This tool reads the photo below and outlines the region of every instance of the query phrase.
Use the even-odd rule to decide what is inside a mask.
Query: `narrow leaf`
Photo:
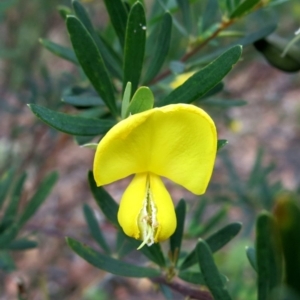
[[[6,249],[8,246],[16,237],[17,236],[20,229],[20,227],[18,223],[14,223],[0,234],[0,249]]]
[[[14,173],[14,171],[11,167],[11,169],[4,173],[0,179],[0,210],[5,200],[10,187],[13,179]]]
[[[183,272],[179,272],[178,277],[183,280],[190,283],[198,285],[204,285],[206,284],[202,273],[198,272],[193,272],[185,271]]]
[[[130,82],[128,82],[125,89],[123,96],[122,103],[121,114],[121,116],[124,120],[126,117],[126,113],[128,109],[131,97],[131,88],[132,86]]]
[[[246,254],[249,261],[252,267],[255,271],[257,271],[256,254],[256,252],[254,248],[250,247],[246,247]]]
[[[101,55],[91,35],[83,25],[77,18],[73,16],[69,16],[66,22],[71,41],[76,54],[78,60],[86,75],[100,96],[114,115],[117,115],[117,109],[114,94],[114,89]]]
[[[242,46],[236,46],[231,48],[224,53],[211,63],[196,73],[192,76],[180,86],[173,91],[165,98],[159,104],[160,106],[175,103],[190,103],[198,99],[219,83],[232,68],[234,64],[238,61],[241,55],[242,50]]]
[[[281,267],[282,262],[278,253],[278,238],[275,221],[273,217],[270,213],[264,212],[259,215],[257,219],[256,228],[256,260],[258,279],[257,277],[258,300],[263,300],[268,299],[271,295],[271,290],[281,283],[282,272]]]
[[[217,151],[218,151],[224,147],[228,144],[228,140],[218,140],[217,145]]]
[[[132,7],[129,14],[126,30],[125,46],[124,51],[123,79],[123,91],[124,91],[128,81],[132,83],[132,89],[131,94],[134,94],[138,86],[140,77],[142,70],[143,65],[145,48],[146,38],[146,21],[144,9],[140,2],[136,2]]]
[[[230,296],[219,272],[216,266],[209,247],[203,239],[199,239],[196,249],[199,265],[201,272],[202,273],[207,286],[209,289],[215,300],[231,300]]]
[[[90,232],[92,236],[99,245],[105,252],[107,254],[111,253],[108,245],[100,229],[96,218],[92,209],[86,204],[84,204],[83,208],[85,219],[88,225]]]
[[[38,245],[36,241],[34,241],[26,239],[19,239],[12,242],[8,245],[7,249],[11,250],[20,251],[36,248]]]
[[[105,190],[103,187],[97,187],[92,171],[89,171],[88,175],[88,179],[90,187],[90,188],[97,203],[106,217],[111,223],[117,227],[119,227],[118,221],[117,219],[117,215],[119,207],[118,205],[113,199]]]
[[[177,4],[179,7],[182,14],[183,22],[185,28],[187,32],[191,33],[191,16],[190,9],[189,0],[176,0]]]
[[[46,199],[50,193],[56,182],[58,178],[58,174],[56,172],[52,172],[43,179],[34,195],[32,197],[29,201],[20,217],[19,222],[20,226],[23,226],[35,213],[40,206]]]
[[[100,97],[92,96],[63,96],[62,101],[69,104],[74,105],[72,106],[82,107],[99,106],[104,105],[104,103]]]
[[[107,68],[113,75],[119,79],[121,79],[122,76],[121,61],[117,54],[115,53],[113,49],[95,30],[87,12],[83,5],[77,0],[73,0],[73,7],[77,17],[82,23],[91,36],[97,47],[100,53],[104,63]]]
[[[211,235],[205,240],[210,249],[213,253],[218,251],[220,249],[236,236],[240,231],[242,226],[241,223],[231,223],[218,231]],[[197,259],[196,248],[185,258],[180,267],[180,271],[188,268],[192,266],[197,263]]]
[[[131,115],[145,111],[153,108],[154,102],[154,97],[152,91],[147,87],[142,86],[144,87],[139,87],[133,96],[126,113],[126,117],[130,115]]]
[[[155,277],[160,275],[160,271],[150,268],[142,267],[138,266],[115,259],[95,251],[95,250],[71,238],[67,238],[67,242],[70,248],[89,263],[98,268],[119,276],[134,277],[140,278],[145,277]]]
[[[107,10],[112,24],[120,42],[121,46],[124,47],[125,36],[125,32],[127,20],[127,11],[123,1],[119,0],[113,0],[115,1],[108,0],[104,0],[105,5]]]
[[[163,17],[159,31],[156,38],[156,43],[153,50],[152,49],[152,54],[150,58],[150,63],[147,70],[144,81],[145,85],[152,80],[157,74],[160,70],[167,56],[169,49],[171,37],[172,27],[172,17],[170,13],[166,12]]]
[[[106,133],[115,123],[114,121],[110,120],[104,120],[74,116],[69,115],[64,113],[56,112],[44,107],[33,104],[29,104],[28,106],[37,117],[50,126],[60,131],[70,134],[74,135],[87,136],[94,136]]]
[[[46,39],[39,39],[39,41],[44,47],[55,55],[60,57],[71,62],[75,64],[78,64],[78,62],[75,54],[73,50],[69,48],[62,46],[51,41]]]
[[[137,249],[137,245],[133,243],[132,243],[131,239],[129,239],[127,235],[126,236],[122,229],[121,227],[119,231],[118,229],[116,245],[116,250],[119,258],[123,258],[124,257],[132,251]]]
[[[242,16],[247,13],[251,12],[251,11],[255,6],[259,4],[261,0],[246,0],[242,2],[241,2],[234,10],[231,14],[229,19],[238,18]]]
[[[18,179],[14,187],[13,191],[11,195],[10,200],[4,214],[3,218],[2,218],[0,227],[4,227],[8,224],[16,220],[17,216],[18,206],[19,205],[24,184],[27,176],[24,172]]]
[[[171,250],[174,265],[176,266],[180,252],[183,235],[184,230],[184,226],[186,210],[186,205],[185,200],[181,199],[178,204],[175,211],[176,212],[177,224],[176,229],[173,235],[171,236],[170,241],[170,252]]]

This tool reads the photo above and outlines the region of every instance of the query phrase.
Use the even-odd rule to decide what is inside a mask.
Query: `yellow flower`
[[[123,194],[118,213],[118,220],[125,233],[129,236],[143,241],[141,246],[148,245],[167,239],[174,233],[176,226],[176,217],[172,200],[160,177],[165,177],[184,187],[193,193],[199,195],[204,193],[206,189],[211,176],[215,159],[217,143],[216,130],[214,123],[207,113],[195,106],[186,104],[175,104],[149,110],[138,114],[133,115],[115,125],[104,137],[97,146],[94,162],[94,177],[98,186],[106,185],[135,173],[135,176]]]

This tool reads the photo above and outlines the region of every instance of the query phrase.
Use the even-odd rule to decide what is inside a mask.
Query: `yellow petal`
[[[127,235],[137,239],[144,240],[144,244],[148,244],[148,247],[155,242],[159,242],[168,238],[174,233],[176,226],[176,216],[172,200],[161,179],[157,176],[153,174],[142,173],[140,174],[136,174],[132,181],[124,193],[121,200],[118,215],[119,224]]]
[[[205,192],[212,173],[216,152],[217,142],[216,129],[214,123],[207,113],[195,106],[186,104],[175,104],[153,109],[139,114],[133,115],[126,119],[120,122],[107,133],[99,144],[96,151],[94,162],[94,174],[96,182],[98,186],[107,184],[128,176],[131,174],[152,172],[151,173],[166,177],[179,184],[196,194],[201,194]]]

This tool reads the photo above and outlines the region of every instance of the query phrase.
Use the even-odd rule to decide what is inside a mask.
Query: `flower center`
[[[143,206],[138,217],[138,224],[141,235],[141,239],[143,240],[142,244],[136,249],[140,249],[145,245],[151,246],[154,243],[155,239],[156,232],[158,227],[157,216],[157,210],[153,200],[153,198],[150,186],[149,178],[147,175],[146,191],[145,198],[143,202]]]

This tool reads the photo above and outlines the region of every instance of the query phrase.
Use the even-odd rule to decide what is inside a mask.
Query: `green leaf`
[[[14,187],[14,189],[10,198],[10,200],[6,209],[3,217],[2,218],[0,227],[4,227],[11,223],[17,219],[17,214],[18,208],[21,198],[23,188],[27,175],[26,173],[23,173],[18,179]]]
[[[216,22],[218,14],[219,14],[219,9],[217,0],[207,0],[206,3],[205,10],[203,11],[202,20],[202,32],[204,32],[207,30]]]
[[[43,179],[43,180],[39,185],[38,189],[29,201],[22,213],[18,222],[22,227],[33,215],[34,215],[37,210],[46,199],[49,195],[56,182],[58,178],[58,173],[54,172],[52,172]]]
[[[274,209],[274,213],[278,226],[281,242],[284,259],[285,271],[285,282],[287,286],[297,292],[299,298],[300,292],[299,280],[300,272],[300,238],[299,234],[300,230],[300,217],[299,198],[298,193],[294,195],[290,193],[289,194],[281,194],[277,201]]]
[[[117,227],[119,227],[119,224],[117,219],[117,215],[119,207],[118,205],[113,199],[105,190],[103,187],[97,187],[92,171],[89,171],[88,176],[88,181],[93,195],[98,205],[99,206],[106,217],[111,223]]]
[[[199,239],[196,249],[197,256],[200,269],[203,276],[206,284],[209,289],[215,300],[231,300],[231,298],[215,264],[212,254],[209,247],[203,239]]]
[[[172,261],[174,264],[174,266],[176,266],[180,252],[181,246],[184,230],[184,226],[186,210],[186,205],[185,200],[181,199],[178,204],[175,211],[176,213],[177,224],[176,229],[173,235],[171,236],[170,241],[170,249],[172,256]]]
[[[39,41],[44,47],[55,55],[60,57],[71,62],[75,64],[78,64],[78,61],[74,52],[72,49],[62,46],[51,41],[46,39],[39,39]]]
[[[256,5],[260,3],[261,0],[246,0],[242,2],[233,10],[233,11],[230,15],[229,19],[238,18],[244,15],[245,14],[249,13]]]
[[[7,247],[13,240],[17,236],[20,229],[20,225],[17,223],[15,223],[13,224],[2,232],[0,234],[0,249],[6,249]]]
[[[78,60],[86,75],[89,79],[95,89],[111,111],[113,115],[117,116],[117,110],[114,93],[114,88],[113,86],[98,48],[89,32],[77,18],[73,16],[68,16],[66,22],[71,41]]]
[[[0,210],[5,200],[10,187],[13,179],[14,174],[14,170],[12,168],[10,169],[4,173],[0,179]]]
[[[160,70],[167,56],[169,50],[171,38],[172,26],[172,17],[170,13],[166,12],[163,17],[159,31],[156,37],[156,43],[152,52],[150,59],[150,63],[147,69],[144,81],[144,84],[146,84],[152,80],[157,74]]]
[[[60,131],[70,134],[74,135],[87,136],[94,136],[106,133],[115,123],[114,121],[110,120],[104,120],[74,116],[69,115],[64,113],[56,112],[44,107],[33,104],[29,104],[28,106],[37,117],[50,126]]]
[[[123,78],[122,77],[121,61],[117,54],[115,53],[113,49],[95,30],[86,10],[82,4],[78,0],[73,0],[72,2],[75,13],[78,18],[82,23],[91,36],[96,45],[107,68],[112,74],[119,79]]]
[[[106,254],[110,254],[110,252],[111,252],[107,243],[100,229],[96,218],[92,209],[86,204],[84,204],[83,208],[85,219],[88,225],[89,229],[90,232],[92,236],[99,245],[105,252]]]
[[[211,99],[204,100],[202,101],[202,105],[210,106],[214,106],[220,108],[228,108],[233,107],[246,105],[247,103],[246,101],[242,100],[221,99],[213,98],[209,98]]]
[[[132,240],[128,238],[128,237],[123,231],[121,227],[119,231],[118,229],[116,245],[116,250],[119,258],[121,258],[125,256],[132,251],[137,249],[137,244],[132,243]]]
[[[160,271],[150,268],[142,267],[134,265],[131,263],[127,263],[110,257],[95,251],[95,250],[71,238],[66,238],[67,242],[70,248],[89,263],[98,268],[119,276],[134,277],[140,278],[147,277],[155,277],[160,275]]]
[[[216,252],[220,249],[236,236],[240,231],[242,226],[241,223],[231,223],[211,235],[205,240],[210,249],[213,253]],[[185,258],[180,267],[180,271],[188,268],[197,263],[197,259],[196,248]]]
[[[242,46],[236,46],[231,48],[224,53],[215,60],[192,76],[180,86],[173,91],[165,98],[158,104],[161,106],[174,103],[190,103],[198,99],[219,83],[232,68],[234,64],[238,61],[241,55],[242,50]]]
[[[115,1],[108,0],[104,0],[105,5],[107,10],[112,24],[120,42],[121,46],[124,47],[125,36],[125,32],[127,20],[127,16],[128,14],[126,8],[124,4],[121,0],[113,0]]]
[[[131,88],[132,86],[130,82],[128,82],[125,89],[123,96],[122,103],[121,112],[121,116],[124,120],[126,117],[126,113],[128,109],[130,103],[131,95]]]
[[[292,47],[285,56],[281,56],[283,51],[286,46],[287,42],[277,37],[269,40],[265,39],[258,40],[254,43],[254,47],[262,54],[271,65],[283,71],[288,72],[296,72],[300,70],[300,66],[299,47]]]
[[[126,117],[130,115],[136,114],[153,108],[154,102],[154,97],[152,91],[147,87],[142,87],[138,88],[133,96],[126,113]]]
[[[183,272],[179,272],[178,277],[183,280],[190,283],[198,285],[204,285],[206,284],[202,273],[198,272],[195,272],[185,271]]]
[[[24,239],[19,239],[12,242],[8,245],[7,249],[12,250],[19,251],[31,249],[36,248],[38,245],[39,244],[35,241],[30,240],[26,239],[22,238]]]
[[[13,259],[7,251],[0,251],[0,270],[3,270],[5,272],[10,272],[16,270],[16,267]]]
[[[178,6],[182,14],[183,22],[185,28],[188,33],[192,32],[191,31],[191,14],[190,9],[189,0],[176,0]]]
[[[58,11],[63,20],[66,20],[67,16],[73,13],[72,12],[72,11],[70,7],[63,5],[58,5],[57,8]]]
[[[250,247],[246,247],[246,254],[249,261],[252,267],[255,271],[257,271],[256,256],[256,252],[254,248]]]
[[[218,140],[217,143],[217,151],[218,151],[224,147],[228,144],[228,140]]]
[[[271,294],[271,290],[281,283],[282,275],[282,268],[281,270],[282,261],[278,251],[279,247],[278,234],[274,218],[270,213],[264,212],[258,216],[256,226],[256,255],[257,269],[258,279],[257,283],[258,293],[258,300],[263,300],[268,299]]]
[[[92,96],[63,96],[62,101],[66,103],[70,104],[77,107],[82,107],[99,106],[103,106],[104,104],[104,103],[100,97]]]
[[[127,22],[125,43],[124,54],[123,77],[123,90],[124,92],[127,82],[131,82],[132,88],[131,95],[134,94],[138,86],[140,77],[142,70],[143,65],[145,48],[146,38],[146,21],[144,9],[140,2],[136,2],[131,8]]]

